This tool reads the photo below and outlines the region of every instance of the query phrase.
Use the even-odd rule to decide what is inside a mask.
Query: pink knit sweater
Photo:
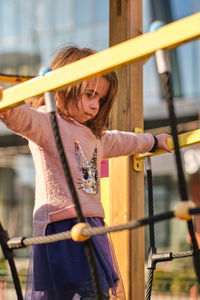
[[[0,115],[0,117],[9,129],[22,136],[28,139],[30,148],[35,165],[36,175],[35,203],[34,210],[34,232],[35,236],[44,235],[46,226],[50,222],[76,217],[76,213],[70,191],[67,183],[54,139],[49,117],[44,106],[37,111],[33,110],[29,106],[25,104]],[[100,181],[100,163],[102,159],[120,156],[130,155],[134,153],[143,153],[149,151],[153,146],[154,140],[151,134],[136,134],[128,132],[112,131],[105,131],[101,140],[96,138],[89,128],[75,121],[68,122],[57,115],[58,124],[65,152],[83,213],[84,217],[104,217],[104,211],[101,203],[99,183]]]

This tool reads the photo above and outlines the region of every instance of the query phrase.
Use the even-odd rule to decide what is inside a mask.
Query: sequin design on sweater
[[[96,194],[98,191],[98,180],[97,161],[97,147],[95,147],[93,155],[91,161],[88,161],[84,153],[80,144],[76,139],[75,141],[75,155],[78,162],[78,166],[81,171],[82,176],[81,180],[82,181],[78,183],[83,190],[84,191],[89,194]]]

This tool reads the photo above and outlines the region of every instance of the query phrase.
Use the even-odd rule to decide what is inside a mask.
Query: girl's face
[[[68,110],[71,117],[76,121],[80,123],[84,123],[89,120],[95,117],[97,114],[99,110],[100,104],[102,101],[106,101],[106,97],[108,94],[110,83],[103,77],[98,77],[98,78],[88,81],[87,84],[86,88],[83,94],[80,98],[77,105],[73,99],[69,100],[68,105]]]

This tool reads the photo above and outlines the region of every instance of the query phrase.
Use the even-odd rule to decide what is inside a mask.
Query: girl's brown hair
[[[107,125],[109,114],[111,110],[117,91],[118,85],[117,77],[114,71],[108,74],[102,75],[110,83],[110,87],[108,93],[106,101],[101,102],[99,110],[97,115],[92,119],[86,122],[85,125],[89,127],[96,136],[100,138],[104,129]],[[58,91],[55,95],[58,112],[64,119],[70,120],[70,115],[67,108],[68,100],[73,98],[77,105],[78,104],[79,98],[84,92],[87,84],[86,80],[82,82],[66,88],[62,91]],[[83,48],[81,49],[77,47],[72,46],[68,47],[65,47],[58,51],[50,66],[52,70],[59,68],[83,58],[84,58],[97,52],[93,50],[88,48]],[[31,106],[36,109],[42,105],[44,105],[44,97],[34,101]]]

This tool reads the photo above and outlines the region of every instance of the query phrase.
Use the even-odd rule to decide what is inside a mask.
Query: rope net
[[[138,228],[144,226],[158,222],[173,218],[175,217],[174,211],[169,211],[159,214],[155,215],[138,220],[133,220],[126,223],[113,226],[109,226],[107,227],[103,226],[97,227],[87,227],[82,230],[82,237],[88,237],[116,232],[124,230],[133,230]],[[32,237],[27,238],[23,237],[10,238],[7,243],[9,249],[17,249],[25,247],[39,244],[52,243],[67,239],[72,239],[71,231],[67,231],[65,232],[59,233],[46,236]],[[200,207],[196,207],[188,210],[188,215],[195,215],[200,213]]]

